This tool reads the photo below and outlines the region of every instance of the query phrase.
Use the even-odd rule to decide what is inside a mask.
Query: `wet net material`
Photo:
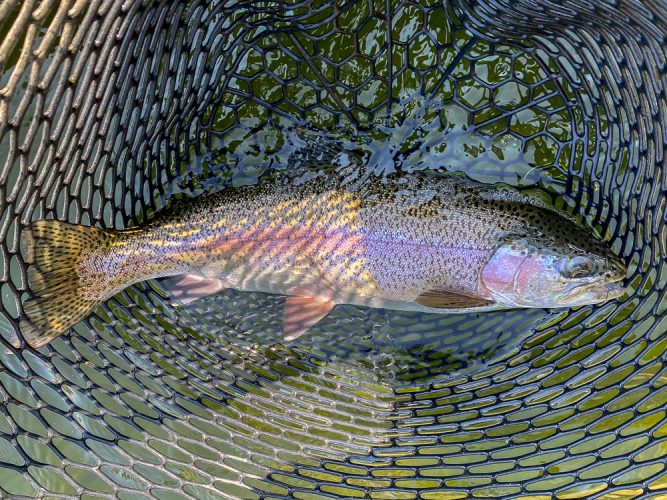
[[[667,493],[667,371],[665,366],[667,287],[665,38],[667,11],[662,1],[424,1],[376,0],[310,2],[3,0],[0,4],[0,253],[2,264],[0,331],[0,496],[116,498],[499,498],[662,497]],[[46,217],[117,228],[141,223],[176,193],[200,194],[230,183],[247,184],[308,161],[309,146],[331,140],[379,173],[433,169],[456,170],[483,182],[504,182],[549,200],[598,229],[629,264],[628,295],[601,307],[446,316],[339,307],[308,336],[286,347],[280,339],[281,298],[262,294],[227,291],[183,309],[170,307],[157,281],[135,285],[107,302],[70,332],[40,350],[25,348],[17,326],[28,284],[20,233],[29,221]]]

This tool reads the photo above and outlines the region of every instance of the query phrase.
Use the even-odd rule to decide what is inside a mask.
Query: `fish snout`
[[[605,276],[612,282],[623,280],[627,275],[627,267],[618,257],[614,256],[608,259],[607,270]]]
[[[606,290],[606,296],[605,301],[615,299],[621,297],[625,292],[625,288],[622,284],[618,282],[609,283],[605,286]]]

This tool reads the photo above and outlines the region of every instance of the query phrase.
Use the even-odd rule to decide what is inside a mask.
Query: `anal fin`
[[[415,303],[428,307],[443,309],[463,309],[495,305],[495,302],[480,298],[446,290],[434,289],[436,290],[427,290],[423,292],[415,299]]]
[[[305,333],[329,313],[334,308],[335,303],[329,299],[320,297],[292,296],[288,296],[286,302],[284,311],[283,334],[284,340],[289,341],[296,339]]]
[[[173,302],[180,305],[186,305],[204,297],[214,294],[226,288],[225,283],[219,279],[190,274],[174,276],[162,279],[160,283],[168,294]]]

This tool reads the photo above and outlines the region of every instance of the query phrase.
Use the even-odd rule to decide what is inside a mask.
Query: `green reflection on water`
[[[356,2],[344,10],[335,21],[301,31],[269,33],[244,55],[235,76],[226,80],[228,91],[205,111],[214,125],[198,132],[210,147],[203,155],[191,156],[188,172],[166,187],[163,204],[171,194],[183,191],[194,194],[218,189],[222,184],[254,184],[303,162],[301,154],[312,143],[335,143],[342,153],[335,160],[359,159],[375,174],[433,169],[465,172],[468,177],[487,183],[502,182],[529,190],[531,196],[563,206],[571,206],[565,195],[568,172],[580,170],[585,151],[570,145],[580,120],[565,105],[563,80],[553,76],[559,67],[544,53],[520,46],[495,45],[477,39],[457,22],[448,6],[390,4],[394,12],[389,36],[385,22],[369,15],[367,2]],[[418,323],[409,315],[358,312],[355,308],[340,308],[306,342],[311,353],[328,361],[343,359],[408,382],[465,368],[473,359],[501,359],[505,343],[514,343],[533,332],[540,320],[550,316],[543,312],[502,313],[506,328],[500,333],[489,316],[478,321],[487,328],[482,336],[473,317],[468,325],[460,317],[452,320],[419,316]],[[266,321],[241,319],[240,326],[248,342],[280,341],[270,319],[280,305],[267,301],[261,307],[266,308]],[[224,294],[230,309],[220,313],[230,322],[245,314],[237,306],[245,301],[233,300],[234,292]],[[324,333],[335,323],[345,324],[347,347],[341,347]],[[365,315],[366,328],[353,318]],[[192,320],[202,321],[194,311]]]
[[[202,113],[213,124],[192,141],[212,145],[202,156],[190,152],[189,162],[169,164],[178,178],[164,189],[166,197],[179,192],[198,194],[228,184],[254,184],[294,165],[309,142],[335,141],[344,156],[362,158],[367,168],[379,174],[434,169],[465,172],[471,178],[489,183],[502,182],[528,189],[531,195],[569,207],[573,202],[564,195],[567,172],[591,169],[583,161],[600,139],[593,129],[585,143],[572,144],[575,133],[584,133],[583,117],[565,106],[576,94],[562,78],[552,77],[559,69],[548,56],[522,47],[496,46],[478,40],[453,20],[447,7],[389,6],[396,11],[387,37],[387,26],[377,17],[368,17],[368,2],[357,2],[338,16],[336,33],[332,22],[300,33],[272,32],[244,55],[235,76],[226,80],[229,91]],[[300,455],[298,444],[325,448],[328,440],[345,442],[348,433],[355,433],[362,445],[387,423],[370,422],[372,414],[356,415],[353,406],[313,411],[307,422],[319,435],[309,435],[288,410],[271,408],[282,419],[268,424],[260,410],[233,399],[237,396],[265,397],[257,384],[238,380],[234,389],[193,384],[207,370],[223,381],[245,376],[225,368],[181,364],[171,359],[186,331],[172,318],[153,318],[148,293],[160,304],[161,298],[141,287],[120,295],[98,310],[91,326],[107,346],[98,353],[77,347],[89,361],[74,368],[68,344],[54,343],[59,375],[53,375],[43,359],[25,357],[35,372],[55,383],[63,377],[81,388],[93,381],[95,402],[70,385],[62,384],[62,392],[49,391],[44,384],[31,386],[41,399],[64,412],[75,406],[94,415],[108,410],[103,420],[76,412],[75,423],[44,407],[39,414],[53,430],[79,440],[82,429],[97,438],[84,442],[98,457],[120,466],[104,465],[95,477],[86,469],[70,466],[64,470],[75,481],[106,493],[112,484],[140,491],[147,480],[172,488],[176,481],[151,465],[126,469],[131,456],[148,463],[159,459],[152,450],[171,459],[189,463],[193,455],[215,461],[219,453],[237,457],[244,448],[267,454],[272,447],[284,449],[291,462],[315,468],[319,462]],[[399,314],[348,307],[337,309],[302,345],[318,368],[347,366],[350,380],[329,373],[325,380],[351,384],[358,379],[351,368],[377,375],[377,386],[354,388],[361,395],[390,393],[389,381],[395,388],[441,377],[508,358],[519,340],[537,330],[546,342],[564,316],[537,311],[461,317]],[[502,416],[479,422],[478,427],[446,436],[403,466],[433,466],[429,455],[446,455],[442,466],[421,470],[421,475],[448,479],[449,487],[482,487],[490,481],[482,475],[505,472],[505,464],[480,464],[507,436],[527,431],[514,439],[518,446],[496,457],[512,459],[533,453],[531,442],[545,441],[545,450],[582,439],[579,434],[550,437],[564,420],[562,431],[575,431],[594,422],[600,432],[626,425],[624,418],[604,419],[596,409],[616,395],[604,392],[581,408],[592,412],[575,417],[561,409],[536,420],[545,428],[525,430],[503,411],[521,411],[510,402],[496,411]],[[200,317],[201,311],[182,311],[182,317],[202,327],[203,334],[230,340],[243,346],[258,344],[254,354],[271,358],[273,345],[280,342],[279,320],[282,304],[260,294],[245,295],[230,291],[216,298],[213,318]],[[168,444],[170,427],[190,441],[200,437],[186,426],[159,426],[150,420],[158,414],[151,405],[183,415],[177,404],[137,399],[145,393],[133,380],[135,368],[113,351],[124,343],[139,351],[135,365],[162,375],[138,380],[160,396],[180,395],[184,403],[201,398],[233,422],[226,425],[235,432],[209,439],[209,448],[192,441]],[[512,362],[532,361],[535,367],[550,367],[558,358],[560,373],[544,373],[543,388],[552,388],[581,375],[575,366],[592,354],[583,348],[565,357],[566,347],[553,344],[549,354],[530,352]],[[301,362],[289,367],[276,362],[266,374],[256,369],[258,377],[294,376],[285,386],[306,393],[317,384],[321,395],[341,404],[353,405],[321,379],[295,376],[316,369]],[[374,477],[321,488],[333,494],[356,496],[364,491],[353,487],[433,487],[430,479],[397,479],[401,470],[376,470]],[[472,418],[484,402],[469,401],[468,412],[449,415],[458,397],[444,390],[436,407],[416,410],[419,417],[436,418],[443,425]],[[226,494],[252,497],[232,469],[206,462],[199,470],[221,480],[214,485]],[[74,486],[59,473],[33,466],[28,471],[45,490],[68,494]],[[34,413],[10,404],[8,412],[22,430],[47,438],[47,430]],[[553,407],[576,404],[586,394],[574,391],[562,398],[555,389],[533,392],[522,393],[536,404],[550,401]],[[338,473],[366,475],[365,467],[328,464],[331,471],[303,469],[300,474],[330,483],[340,482]],[[56,466],[60,460],[47,446],[24,436],[19,445],[32,460]],[[7,468],[0,468],[2,487],[11,494],[33,495],[34,488]],[[69,460],[89,465],[90,453],[65,440],[53,440],[54,447]],[[168,471],[193,483],[207,480],[189,467],[170,463]],[[29,388],[7,382],[6,389],[18,400],[35,407]],[[547,452],[521,464],[532,468],[561,460],[560,452]],[[531,482],[534,491],[569,485],[570,476]],[[541,474],[535,471],[506,473],[497,480],[513,482],[535,479]],[[490,439],[468,445],[469,454],[460,454],[462,444],[476,441],[485,425],[496,425]],[[588,309],[576,314],[566,338],[578,336],[577,323],[590,320]],[[286,488],[258,480],[246,485],[282,495]],[[23,458],[3,439],[9,465],[23,465]],[[587,464],[563,461],[551,466],[553,472],[570,471]],[[266,470],[240,461],[229,466],[262,476]],[[310,482],[277,474],[274,480],[306,488]],[[142,446],[121,439],[116,447],[114,433],[144,442],[146,432],[155,436]],[[619,154],[618,176],[624,176],[630,161],[624,149]],[[505,496],[518,491],[509,486],[487,489],[488,495]],[[500,384],[477,392],[482,399],[509,388]],[[590,450],[599,450],[608,443],[603,435],[587,441]],[[613,472],[614,462],[589,473],[591,479]],[[18,373],[23,368],[6,353],[1,361]],[[634,312],[634,303],[614,315],[616,323]],[[267,433],[261,442],[253,443],[240,434]],[[595,335],[605,343],[606,324],[601,319]],[[105,223],[113,226],[111,204],[104,204]],[[287,441],[276,435],[290,423],[294,426]],[[111,174],[104,179],[107,194],[115,191]],[[2,294],[7,310],[15,311],[8,292]],[[208,435],[221,428],[200,420]],[[326,424],[343,416],[355,415],[344,423]],[[620,450],[627,453],[637,448],[634,440]],[[393,449],[384,456],[403,456],[403,449]],[[618,482],[644,477],[639,471],[634,477],[618,477]],[[646,363],[656,359],[658,353],[646,352]],[[190,352],[190,359],[204,359],[206,354]],[[514,414],[515,421],[538,415]],[[650,411],[664,401],[648,401]],[[18,273],[17,263],[10,263],[10,273]],[[652,450],[663,457],[665,449]]]

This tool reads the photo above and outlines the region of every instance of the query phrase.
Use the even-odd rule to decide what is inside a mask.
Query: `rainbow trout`
[[[391,309],[451,313],[517,308],[557,308],[599,303],[622,296],[626,268],[605,244],[581,226],[551,210],[502,191],[454,177],[414,174],[395,180],[374,180],[346,185],[323,175],[304,182],[234,188],[180,202],[162,211],[147,225],[120,231],[74,225],[54,220],[35,221],[24,233],[29,263],[29,279],[32,295],[24,305],[25,318],[19,326],[25,339],[33,348],[45,344],[91,313],[98,305],[131,284],[164,276],[173,298],[184,304],[227,288],[287,295],[284,313],[284,338],[296,339],[329,313],[339,303]]]

